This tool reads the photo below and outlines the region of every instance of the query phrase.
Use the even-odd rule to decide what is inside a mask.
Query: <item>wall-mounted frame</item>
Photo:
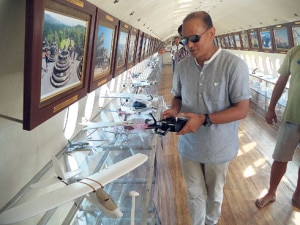
[[[95,25],[95,29],[94,42],[92,60],[92,73],[90,78],[89,89],[88,91],[90,92],[96,89],[106,83],[112,79],[115,53],[116,39],[119,24],[119,20],[103,11],[97,7],[97,15]]]
[[[136,52],[135,63],[139,63],[141,60],[142,46],[144,33],[140,30],[139,30],[137,42],[137,47]]]
[[[214,37],[213,42],[215,46],[219,47],[219,40],[217,36],[215,36],[215,39]]]
[[[248,50],[250,49],[250,45],[249,34],[247,30],[243,31],[240,33],[241,39],[242,48],[240,49],[244,50]]]
[[[137,45],[138,31],[137,29],[132,27],[130,31],[130,36],[128,52],[127,63],[127,68],[131,68],[135,63],[136,49]]]
[[[274,45],[274,50],[275,52],[284,54],[285,53],[291,48],[291,41],[290,28],[288,24],[284,24],[286,25],[278,25],[274,27],[273,27]]]
[[[252,51],[259,51],[260,49],[260,45],[258,31],[257,29],[252,29],[250,30],[249,31],[250,47]]]
[[[112,77],[115,77],[119,75],[126,70],[126,66],[127,58],[128,53],[129,31],[131,27],[127,24],[121,21],[120,20],[119,27],[118,36],[117,40],[116,49],[115,59],[114,76]]]
[[[230,48],[229,37],[227,33],[225,36],[224,34],[225,48],[229,49],[227,48]]]
[[[220,37],[219,35],[220,45],[223,49],[224,47],[225,49],[225,35],[221,35]]]
[[[145,32],[144,34],[142,46],[141,55],[141,60],[144,60],[145,59],[147,55],[147,51],[149,39],[149,37]]]
[[[241,44],[241,39],[240,32],[236,32],[238,33],[234,33],[234,37],[235,45],[236,49],[241,49],[242,45]]]
[[[71,1],[59,0],[27,0],[26,5],[26,24],[25,47],[24,76],[24,96],[23,119],[23,129],[27,130],[31,130],[86,95],[87,94],[88,80],[90,73],[89,67],[91,58],[93,31],[95,21],[96,7],[88,2],[83,0],[75,3]]]
[[[261,45],[261,50],[269,53],[274,51],[273,44],[273,31],[271,27],[263,27],[258,30],[259,32],[259,41]]]
[[[292,44],[293,42],[293,46],[295,46],[300,45],[300,21],[296,21],[298,22],[294,22],[290,24],[291,28],[292,37],[293,41]]]
[[[234,49],[236,48],[234,37],[234,34],[229,34],[228,36],[229,44],[229,48]]]

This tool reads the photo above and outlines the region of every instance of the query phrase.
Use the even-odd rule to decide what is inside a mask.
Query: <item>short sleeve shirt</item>
[[[212,56],[210,60],[205,62],[202,68],[196,62],[192,56],[188,56],[180,61],[175,68],[172,91],[173,96],[182,96],[182,105],[181,112],[188,112],[200,114],[208,114],[222,111],[230,107],[236,103],[250,98],[249,88],[249,71],[247,66],[243,60],[225,50],[220,49]],[[213,124],[209,127],[201,126],[197,132],[179,136],[178,148],[181,155],[189,159],[203,163],[221,163],[229,161],[236,156],[238,149],[238,121],[234,121],[226,124]]]
[[[279,70],[278,69],[279,74],[286,76],[290,76],[291,75],[290,79],[290,83],[288,93],[288,98],[287,102],[283,116],[283,120],[289,122],[296,124],[300,124],[300,47],[299,45],[289,50],[285,57],[283,62]]]

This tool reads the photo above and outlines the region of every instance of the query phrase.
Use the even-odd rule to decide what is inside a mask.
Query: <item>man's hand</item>
[[[274,110],[268,110],[265,116],[265,119],[268,124],[272,124],[277,123],[277,118],[276,114]]]
[[[178,113],[177,110],[171,108],[166,110],[162,113],[162,119],[173,117],[177,117]]]
[[[192,113],[182,113],[178,115],[181,117],[184,117],[188,119],[184,127],[178,132],[177,131],[177,135],[182,135],[188,133],[195,133],[203,124],[206,116]]]

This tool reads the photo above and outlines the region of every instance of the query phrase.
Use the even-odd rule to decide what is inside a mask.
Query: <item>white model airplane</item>
[[[63,182],[64,184],[68,184],[68,180],[78,175],[83,171],[79,169],[77,170],[67,172],[60,166],[59,162],[55,156],[52,156],[52,158],[53,168],[56,176],[54,176],[50,178],[45,179],[31,185],[30,187],[35,188],[39,188],[51,185],[51,184],[55,184],[58,182]]]
[[[100,209],[104,210],[103,212],[112,217],[121,217],[123,214],[109,196],[103,190],[103,186],[126,174],[144,163],[148,158],[148,156],[143,154],[138,153],[119,162],[90,176],[79,181],[45,194],[34,199],[8,209],[0,213],[0,224],[10,224],[18,222],[47,211],[84,195],[88,194],[88,198]]]
[[[142,79],[133,79],[132,81],[128,83],[124,83],[123,86],[124,87],[125,87],[129,86],[134,88],[139,87],[146,87],[154,85],[158,83],[158,81],[154,80],[155,81],[151,81]]]
[[[118,98],[129,99],[144,100],[149,101],[153,100],[153,96],[149,94],[150,95],[145,94],[141,94],[125,93],[111,93],[109,94],[103,95],[100,97],[105,98]]]
[[[81,130],[97,129],[102,128],[115,127],[119,126],[128,127],[132,127],[136,124],[134,122],[130,121],[123,121],[119,122],[83,122],[79,124],[86,126]]]

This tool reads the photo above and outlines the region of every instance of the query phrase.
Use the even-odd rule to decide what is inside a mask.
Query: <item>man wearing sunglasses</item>
[[[180,154],[181,164],[187,187],[189,209],[193,225],[206,225],[217,224],[221,213],[221,207],[223,199],[223,189],[229,163],[238,153],[238,120],[245,118],[247,114],[249,103],[249,71],[245,62],[233,54],[214,45],[215,30],[210,15],[203,11],[188,14],[183,21],[183,30],[181,42],[187,47],[191,55],[183,59],[176,65],[174,74],[172,91],[173,97],[170,109],[163,112],[163,117],[186,117],[188,121],[179,133],[178,148]]]

